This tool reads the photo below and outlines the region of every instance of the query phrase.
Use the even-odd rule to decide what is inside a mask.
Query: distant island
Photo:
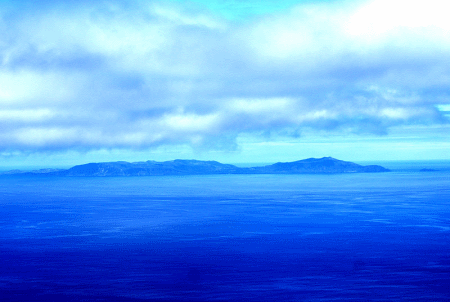
[[[351,162],[339,160],[331,157],[325,157],[321,158],[312,158],[291,162],[281,162],[265,166],[244,168],[229,164],[223,164],[216,161],[182,160],[179,159],[171,161],[159,162],[155,161],[135,162],[132,163],[123,161],[113,162],[91,163],[80,165],[67,169],[43,169],[26,172],[15,170],[1,173],[11,175],[30,175],[53,176],[71,176],[75,177],[90,176],[106,177],[119,176],[152,176],[175,175],[201,175],[224,174],[326,174],[349,173],[364,173],[389,172],[390,170],[378,165],[370,165],[364,166]]]
[[[424,168],[419,170],[421,172],[435,172],[440,171],[436,169]]]

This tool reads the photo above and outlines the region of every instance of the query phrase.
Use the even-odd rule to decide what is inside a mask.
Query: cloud
[[[0,8],[0,82],[0,150],[50,150],[59,149],[146,148],[168,144],[188,144],[201,148],[235,148],[238,134],[289,133],[296,137],[305,129],[327,132],[352,133],[377,135],[389,133],[390,128],[405,125],[441,125],[449,122],[447,112],[450,90],[450,25],[445,15],[446,1],[413,2],[376,0],[372,1],[340,1],[324,4],[300,4],[285,12],[263,16],[244,22],[227,21],[207,11],[181,4],[142,1],[74,2],[42,4],[31,2],[22,6]]]

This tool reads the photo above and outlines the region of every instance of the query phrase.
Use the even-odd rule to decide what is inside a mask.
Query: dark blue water
[[[448,301],[450,297],[450,172],[397,172],[377,174],[327,175],[235,175],[213,176],[110,178],[0,177],[0,301],[7,301],[305,301]]]

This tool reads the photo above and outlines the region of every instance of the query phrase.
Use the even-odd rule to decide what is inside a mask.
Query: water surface
[[[237,175],[106,178],[10,177],[2,176],[0,182],[0,291],[3,301],[182,301],[323,301],[327,300],[350,301],[449,301],[450,294],[450,175],[447,171],[429,172],[404,170],[387,173],[324,175]]]

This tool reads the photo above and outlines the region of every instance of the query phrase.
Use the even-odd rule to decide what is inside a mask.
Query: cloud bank
[[[450,104],[450,24],[446,15],[447,1],[412,2],[401,0],[377,0],[373,1],[337,1],[325,4],[302,4],[282,13],[261,16],[245,22],[228,21],[206,10],[190,8],[188,3],[168,3],[153,1],[87,1],[40,4],[29,2],[19,6],[3,5],[0,13],[0,150],[46,150],[120,148],[140,149],[169,144],[188,144],[201,148],[230,148],[239,134],[299,135],[305,129],[322,132],[356,133],[362,135],[384,135],[392,127],[417,125],[440,125],[450,122],[443,109]]]

